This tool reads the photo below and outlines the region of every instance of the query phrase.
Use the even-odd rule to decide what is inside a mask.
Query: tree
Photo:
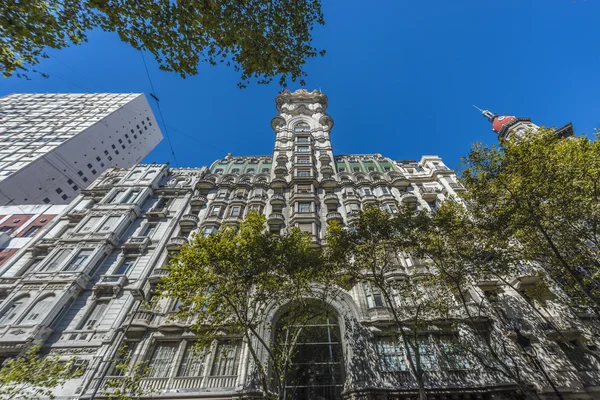
[[[479,232],[473,228],[464,207],[457,203],[445,202],[435,214],[402,206],[397,214],[390,215],[376,207],[369,207],[363,210],[356,224],[345,230],[338,225],[330,225],[328,231],[328,248],[335,260],[342,259],[352,280],[374,286],[385,300],[384,306],[391,312],[411,370],[418,384],[420,399],[426,399],[426,373],[422,359],[427,356],[425,346],[420,338],[430,326],[440,322],[444,325],[451,321],[455,333],[453,342],[440,343],[447,368],[454,368],[460,358],[468,357],[495,374],[489,379],[497,379],[498,374],[516,383],[526,396],[533,397],[524,379],[522,361],[514,344],[506,338],[506,332],[500,329],[502,322],[498,317],[493,324],[487,319],[493,315],[493,308],[485,301],[473,305],[470,288],[478,278],[486,274],[487,261],[481,256],[486,254],[486,241],[479,240]],[[405,270],[399,257],[412,259],[414,264]],[[504,265],[497,258],[494,262]]]
[[[0,398],[4,399],[23,400],[34,398],[45,397],[52,399],[54,398],[53,389],[60,387],[68,380],[77,377],[83,372],[74,368],[74,359],[64,363],[56,357],[39,357],[40,346],[36,345],[28,349],[23,355],[13,359],[0,369]]]
[[[402,269],[399,257],[410,256],[419,237],[418,232],[427,216],[424,212],[414,211],[406,207],[401,207],[397,215],[393,217],[376,207],[370,206],[361,211],[358,221],[349,228],[344,228],[338,223],[329,223],[326,240],[328,261],[336,265],[333,269],[344,273],[347,280],[356,284],[364,284],[372,296],[378,295],[382,297],[380,306],[386,306],[396,324],[395,336],[399,338],[411,371],[417,382],[420,400],[427,399],[421,348],[424,347],[419,339],[419,333],[423,332],[430,321],[447,316],[449,311],[446,307],[448,292],[431,280],[430,272],[423,264],[420,271],[415,267],[408,278]]]
[[[283,398],[298,339],[302,334],[302,327],[322,314],[322,310],[315,306],[315,301],[328,302],[335,294],[334,284],[336,277],[323,261],[319,249],[312,248],[311,237],[295,228],[283,235],[273,235],[265,230],[265,218],[252,211],[241,223],[239,227],[226,226],[210,236],[194,235],[189,245],[183,246],[180,252],[172,258],[167,267],[169,274],[159,286],[160,297],[177,298],[182,303],[175,318],[191,318],[193,322],[192,328],[197,332],[196,347],[200,357],[210,349],[212,344],[224,337],[240,337],[248,348],[253,366],[254,382],[249,382],[250,386],[257,384],[259,389],[272,398]],[[271,323],[277,310],[288,311]]]
[[[524,376],[525,366],[515,346],[508,338],[514,331],[513,325],[506,318],[503,310],[498,310],[498,298],[492,299],[486,298],[476,284],[494,279],[512,287],[508,280],[514,269],[514,262],[503,249],[509,248],[510,241],[507,237],[503,243],[493,240],[474,224],[468,209],[461,202],[445,201],[437,211],[423,218],[422,232],[413,252],[431,263],[435,271],[432,277],[439,286],[448,288],[462,309],[462,318],[456,322],[464,330],[468,330],[470,335],[461,335],[461,348],[476,359],[486,370],[495,372],[516,383],[522,393],[529,397],[536,396],[530,390]],[[478,296],[480,301],[473,302]]]
[[[198,74],[197,65],[201,63],[230,65],[241,74],[238,86],[245,87],[251,79],[258,79],[258,83],[268,83],[278,76],[281,85],[286,86],[287,78],[304,84],[302,79],[306,74],[303,68],[306,61],[325,52],[312,46],[312,31],[315,25],[324,23],[320,0],[242,0],[238,1],[216,0],[151,1],[127,0],[28,0],[24,1],[0,0],[0,7],[3,11],[0,17],[0,71],[5,77],[12,76],[27,77],[30,70],[44,58],[48,58],[47,49],[61,49],[72,44],[78,45],[86,41],[88,31],[95,28],[118,33],[121,40],[139,50],[152,52],[162,70],[176,72],[183,77]]]
[[[504,242],[508,239],[514,240],[512,245],[503,247],[505,251],[511,251],[513,259],[542,266],[550,278],[569,293],[573,307],[586,308],[600,317],[600,202],[600,141],[581,137],[562,138],[552,129],[543,129],[519,136],[515,135],[498,146],[484,146],[476,143],[469,155],[464,159],[465,168],[462,175],[462,179],[468,191],[465,195],[473,221],[484,230],[486,235]]]

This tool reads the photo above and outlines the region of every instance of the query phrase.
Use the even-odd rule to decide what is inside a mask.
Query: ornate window
[[[148,377],[157,378],[164,378],[168,377],[175,358],[175,354],[179,346],[179,342],[159,342],[156,346],[148,365]]]
[[[82,270],[87,261],[93,253],[94,249],[81,249],[77,254],[68,264],[64,270],[65,271],[73,272]]]
[[[408,369],[403,346],[391,337],[381,337],[377,339],[377,350],[379,358],[379,364],[383,372],[388,372],[407,371]]]
[[[29,295],[26,295],[12,301],[8,307],[4,308],[0,317],[0,325],[8,324],[22,311],[27,304],[29,300]]]
[[[90,330],[94,329],[98,324],[108,306],[109,302],[108,300],[101,300],[103,301],[98,301],[94,304],[93,308],[89,311],[85,318],[79,323],[78,329],[83,330],[83,329]]]
[[[368,282],[363,282],[363,286],[365,293],[368,308],[384,307],[384,300],[380,290],[378,287]]]
[[[42,319],[49,314],[53,306],[55,298],[54,294],[47,296],[42,299],[38,300],[21,321],[21,324],[26,325],[30,325],[38,323]]]
[[[205,363],[206,358],[204,352],[198,351],[194,348],[195,344],[191,342],[187,344],[183,358],[178,370],[177,376],[184,377],[199,377],[203,376]]]
[[[303,133],[310,132],[311,129],[309,125],[305,122],[299,122],[294,126],[294,130],[293,128],[294,133]]]
[[[211,376],[233,376],[237,375],[240,361],[240,344],[237,342],[222,342],[218,344],[215,356],[215,359],[212,366]]]

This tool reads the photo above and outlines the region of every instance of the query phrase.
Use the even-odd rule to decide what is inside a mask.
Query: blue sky
[[[421,155],[440,155],[449,166],[455,167],[474,141],[493,143],[496,139],[488,124],[471,105],[475,104],[501,114],[531,117],[539,125],[560,126],[572,120],[577,133],[593,133],[595,127],[600,127],[600,32],[597,27],[600,4],[598,0],[425,0],[417,1],[395,0],[371,2],[348,0],[324,2],[326,25],[317,29],[314,39],[315,46],[327,49],[327,56],[311,60],[307,66],[307,89],[319,88],[329,96],[329,113],[336,123],[331,136],[335,153],[379,153],[397,159],[419,159]],[[204,166],[230,152],[236,155],[270,154],[275,136],[268,123],[275,114],[274,98],[280,89],[279,85],[251,85],[245,90],[237,89],[238,76],[233,70],[223,67],[201,66],[199,75],[185,79],[159,70],[150,55],[145,55],[179,166]],[[39,67],[52,76],[48,79],[35,77],[30,81],[14,78],[0,80],[0,95],[27,92],[151,92],[150,87],[139,52],[120,42],[116,34],[92,32],[87,44],[53,52]],[[165,139],[144,161],[173,162],[168,145]],[[158,118],[154,101],[149,98]]]

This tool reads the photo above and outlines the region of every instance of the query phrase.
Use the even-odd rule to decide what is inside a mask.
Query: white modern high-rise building
[[[123,94],[99,93],[95,94],[13,94],[0,98],[0,205],[23,204],[66,204],[70,202],[103,172],[110,167],[128,168],[140,162],[162,139],[162,134],[144,94]]]

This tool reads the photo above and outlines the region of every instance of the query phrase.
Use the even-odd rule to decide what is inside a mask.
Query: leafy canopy
[[[5,366],[0,369],[0,398],[5,399],[23,400],[35,398],[46,397],[52,399],[54,398],[53,389],[61,386],[68,380],[76,377],[80,375],[82,371],[73,368],[74,359],[67,362],[62,362],[56,357],[40,357],[39,352],[41,348],[37,345],[28,349],[24,355],[9,361]]]
[[[176,298],[182,303],[176,318],[192,318],[192,327],[197,333],[197,351],[208,351],[213,342],[225,335],[243,338],[247,343],[265,393],[270,391],[268,367],[272,368],[278,391],[283,394],[286,373],[295,350],[294,341],[276,344],[262,331],[263,323],[267,320],[267,331],[274,329],[267,318],[278,308],[288,307],[287,317],[279,320],[278,328],[292,330],[318,316],[320,311],[314,306],[314,299],[325,299],[332,290],[336,276],[323,260],[319,249],[313,248],[310,236],[295,228],[282,235],[274,235],[265,230],[265,217],[251,211],[238,227],[226,226],[209,236],[195,235],[168,264],[169,274],[158,287],[162,297]],[[266,363],[258,354],[261,349],[269,355]]]
[[[464,160],[465,167],[462,178],[468,191],[465,195],[473,221],[480,227],[488,239],[497,240],[501,245],[495,246],[512,253],[511,258],[524,262],[533,262],[544,267],[550,277],[570,293],[573,304],[589,306],[599,311],[600,297],[600,142],[581,137],[562,138],[552,129],[542,129],[522,136],[515,136],[497,146],[490,147],[477,144]],[[511,246],[506,245],[506,240],[516,239]]]
[[[0,0],[0,71],[4,77],[12,76],[27,77],[30,70],[44,58],[48,58],[47,49],[59,49],[86,41],[88,31],[95,28],[117,33],[121,40],[140,50],[146,50],[153,54],[162,70],[176,72],[183,77],[198,74],[198,63],[231,65],[241,75],[238,86],[244,87],[254,78],[260,83],[269,83],[277,76],[281,85],[285,86],[288,79],[295,81],[306,76],[304,65],[308,59],[324,54],[324,50],[320,50],[312,46],[312,31],[316,24],[324,24],[320,0],[242,0],[238,1],[216,0],[183,0],[179,1],[159,0],[138,1],[124,0]]]

